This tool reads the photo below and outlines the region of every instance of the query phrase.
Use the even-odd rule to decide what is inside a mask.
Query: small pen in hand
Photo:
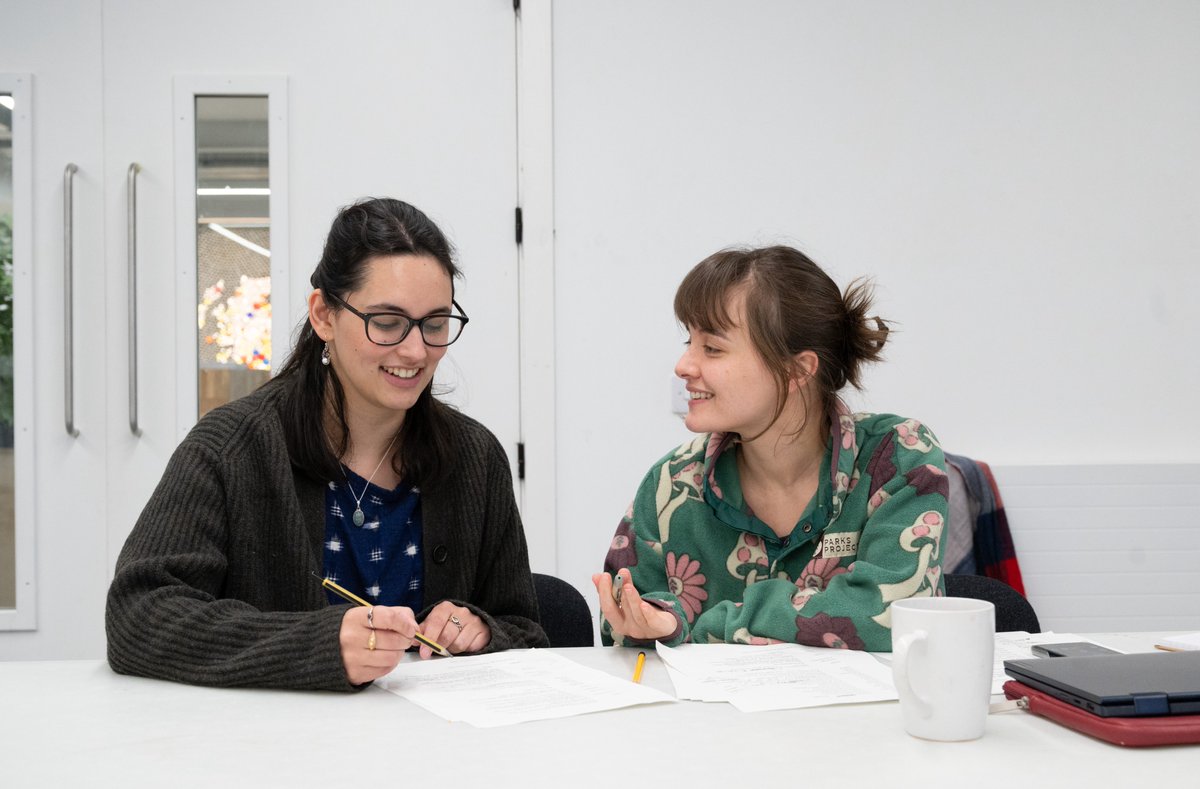
[[[323,587],[349,601],[362,606],[371,606],[372,604],[347,590],[332,580],[318,576]],[[447,649],[418,631],[411,638],[430,648],[436,654],[446,657],[453,656]]]
[[[635,683],[640,684],[643,670],[646,658],[646,653],[640,650],[637,660],[632,680]]]

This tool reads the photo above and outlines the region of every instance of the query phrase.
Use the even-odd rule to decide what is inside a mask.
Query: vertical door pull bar
[[[129,426],[134,436],[142,436],[142,431],[138,423],[137,381],[138,373],[137,338],[137,239],[136,216],[136,184],[137,175],[141,168],[137,163],[131,163],[127,172],[127,246],[129,306]]]
[[[78,168],[74,163],[68,163],[65,168],[63,188],[64,192],[64,303],[65,371],[65,423],[67,434],[72,437],[80,435],[74,421],[73,394],[73,178]]]

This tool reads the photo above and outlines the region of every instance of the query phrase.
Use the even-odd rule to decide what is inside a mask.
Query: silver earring
[[[331,365],[331,359],[330,355],[329,344],[325,342],[323,349],[321,353],[321,361],[322,365],[327,366]]]

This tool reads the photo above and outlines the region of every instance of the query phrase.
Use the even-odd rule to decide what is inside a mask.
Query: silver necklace
[[[355,495],[344,469],[342,474],[346,480],[348,489],[356,503],[356,508],[352,515],[352,521],[356,527],[362,527],[365,521],[365,516],[361,508],[361,502],[370,486],[371,482],[389,453],[398,435],[398,432],[392,439],[374,470],[366,482],[362,495]]]

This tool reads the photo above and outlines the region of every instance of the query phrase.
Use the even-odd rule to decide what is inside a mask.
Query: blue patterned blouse
[[[419,488],[403,481],[393,490],[385,490],[343,467],[347,479],[342,482],[329,482],[325,497],[326,519],[324,550],[324,576],[376,605],[407,606],[416,612],[423,608],[423,588],[422,525]],[[353,514],[356,508],[355,495],[361,492],[362,526],[355,525]],[[331,592],[326,593],[332,604],[344,604],[345,600]]]

